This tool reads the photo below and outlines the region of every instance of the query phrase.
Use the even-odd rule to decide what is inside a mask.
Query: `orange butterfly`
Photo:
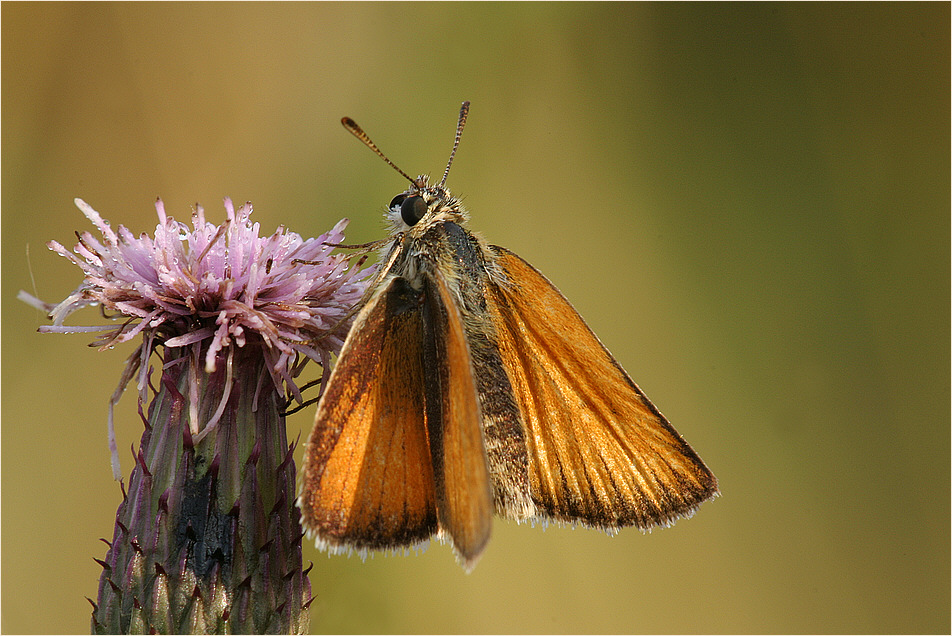
[[[715,476],[634,383],[555,286],[529,264],[505,248],[490,245],[466,228],[468,214],[444,186],[470,106],[463,102],[451,157],[439,185],[430,185],[427,177],[410,178],[383,155],[356,123],[345,117],[343,125],[410,181],[410,187],[392,200],[388,213],[393,232],[384,249],[381,266],[350,331],[317,410],[315,423],[306,447],[299,504],[304,528],[330,551],[402,549],[424,542],[434,535],[451,543],[463,567],[471,570],[489,540],[493,512],[518,522],[535,520],[577,523],[611,532],[623,526],[667,526],[719,493]]]

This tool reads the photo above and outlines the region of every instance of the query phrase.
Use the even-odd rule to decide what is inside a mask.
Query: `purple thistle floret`
[[[21,293],[21,298],[49,311],[53,324],[39,330],[54,333],[103,331],[95,343],[103,349],[138,339],[109,406],[109,438],[115,477],[121,477],[112,418],[113,407],[129,381],[136,381],[145,428],[105,561],[92,619],[93,632],[216,633],[302,632],[306,629],[311,587],[302,568],[299,510],[295,507],[295,468],[282,414],[289,398],[303,400],[296,381],[309,360],[328,370],[332,354],[339,352],[373,269],[360,270],[351,255],[330,253],[343,239],[344,219],[325,235],[307,240],[282,228],[263,238],[247,204],[237,209],[225,198],[226,221],[219,226],[206,221],[202,207],[195,206],[191,228],[167,216],[160,200],[156,204],[159,220],[154,237],[134,235],[121,225],[116,231],[90,206],[77,198],[76,204],[102,233],[102,241],[84,232],[72,253],[55,241],[48,246],[84,270],[84,282],[60,304],[52,307]],[[96,304],[121,324],[95,327],[66,327],[63,320],[78,309]],[[161,380],[150,384],[151,354],[161,357]]]

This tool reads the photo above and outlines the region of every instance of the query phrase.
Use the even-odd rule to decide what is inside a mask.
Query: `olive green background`
[[[341,116],[353,116],[408,173],[443,172],[461,100],[472,100],[470,120],[448,183],[473,212],[472,228],[528,259],[560,287],[629,372],[718,475],[723,495],[677,526],[645,535],[630,529],[613,538],[596,531],[495,524],[493,539],[473,574],[463,574],[445,545],[409,557],[329,558],[307,544],[304,559],[312,561],[314,632],[948,632],[950,628],[950,167],[949,4],[4,4],[2,8],[2,631],[31,633],[86,632],[102,559],[120,496],[107,462],[106,405],[130,348],[101,353],[85,347],[91,336],[36,334],[45,317],[14,298],[20,288],[57,301],[79,284],[78,270],[43,247],[50,238],[72,246],[74,230],[93,229],[71,202],[81,196],[114,224],[152,233],[156,196],[182,221],[197,200],[218,220],[223,196],[252,201],[264,233],[282,224],[309,237],[350,216],[350,243],[382,238],[381,210],[406,183],[340,127]],[[142,430],[131,392],[119,408],[119,443],[125,473]],[[306,436],[314,411],[289,417],[289,437]],[[99,324],[91,309],[70,324]]]

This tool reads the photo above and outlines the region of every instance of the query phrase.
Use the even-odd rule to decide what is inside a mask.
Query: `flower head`
[[[82,307],[101,303],[103,309],[131,319],[101,338],[104,348],[134,339],[141,331],[165,337],[164,346],[184,347],[208,340],[205,368],[213,372],[216,353],[233,342],[243,347],[250,332],[260,337],[270,352],[269,359],[276,374],[286,381],[292,378],[288,367],[300,354],[325,364],[330,353],[339,351],[348,330],[341,324],[364,291],[363,275],[348,267],[348,257],[329,254],[342,239],[347,220],[341,220],[331,231],[310,240],[280,228],[271,236],[261,237],[259,224],[250,222],[250,202],[235,210],[230,198],[225,198],[226,222],[220,226],[206,221],[202,206],[194,208],[192,229],[166,215],[162,200],[155,201],[159,219],[154,238],[142,233],[138,238],[122,225],[116,232],[93,208],[79,198],[74,202],[102,233],[103,242],[84,231],[73,253],[54,240],[48,246],[83,269],[86,275],[82,285],[50,312],[55,326],[60,326],[68,315]]]
[[[202,206],[194,207],[191,229],[167,215],[160,199],[155,204],[159,219],[154,238],[144,234],[137,237],[122,225],[116,231],[88,203],[76,198],[75,203],[102,233],[101,241],[88,232],[81,233],[73,253],[54,240],[47,246],[83,269],[85,277],[80,287],[49,311],[54,325],[39,328],[46,332],[107,331],[96,340],[102,349],[142,337],[142,342],[123,378],[126,383],[139,373],[138,387],[144,396],[148,356],[157,344],[202,354],[207,373],[215,371],[219,353],[231,346],[261,345],[270,379],[282,396],[287,391],[300,402],[300,390],[294,380],[309,359],[328,369],[332,353],[339,352],[351,323],[352,309],[362,297],[369,271],[352,267],[348,256],[330,253],[343,238],[346,218],[321,237],[306,239],[281,227],[271,236],[261,236],[259,224],[250,222],[250,202],[236,209],[229,198],[224,199],[226,221],[218,226],[206,220]],[[126,318],[119,327],[64,327],[66,317],[81,308],[97,304],[115,317]],[[216,426],[217,419],[202,423],[191,419],[191,434],[201,436],[205,428]],[[115,446],[110,413],[110,442]],[[114,472],[118,473],[118,463],[114,456]]]

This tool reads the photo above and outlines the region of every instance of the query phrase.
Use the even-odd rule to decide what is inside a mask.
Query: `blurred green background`
[[[950,161],[950,4],[161,4],[2,4],[2,389],[2,632],[86,632],[105,546],[121,495],[107,464],[106,407],[129,349],[99,353],[85,347],[91,336],[36,334],[45,317],[14,298],[20,288],[55,302],[79,284],[78,270],[44,248],[50,238],[73,246],[73,231],[93,229],[71,202],[81,196],[115,225],[152,232],[156,196],[182,221],[197,200],[214,220],[222,219],[221,197],[252,201],[265,233],[282,223],[308,237],[324,231],[343,215],[352,218],[349,243],[382,238],[381,210],[407,184],[341,128],[339,118],[352,115],[404,171],[442,172],[461,100],[473,100],[469,123],[448,184],[472,210],[474,229],[525,257],[555,282],[720,479],[723,496],[675,527],[645,535],[630,529],[613,538],[593,531],[494,524],[494,538],[473,574],[465,575],[444,545],[411,557],[329,558],[311,546],[314,632],[948,632],[950,628]],[[125,473],[142,430],[131,393],[119,408],[118,436]],[[306,436],[314,415],[312,410],[288,418],[289,437]],[[73,317],[72,324],[99,323],[91,312]]]

